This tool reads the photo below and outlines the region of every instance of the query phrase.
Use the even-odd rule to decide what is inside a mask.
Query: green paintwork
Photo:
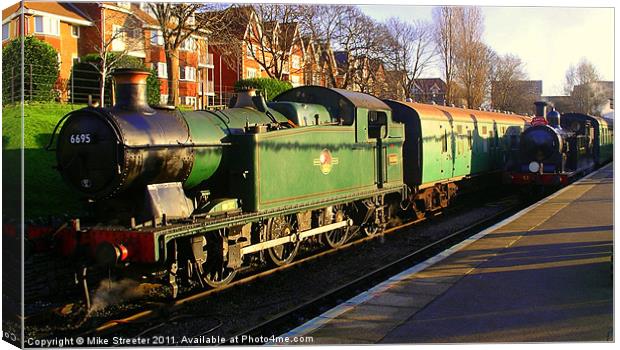
[[[376,190],[379,175],[385,178],[384,188],[402,188],[402,126],[390,124],[388,128],[394,135],[386,135],[382,140],[381,154],[377,155],[377,140],[368,139],[365,120],[368,111],[360,108],[357,113],[358,122],[351,126],[311,126],[288,129],[258,134],[235,135],[232,139],[235,145],[236,161],[231,172],[238,187],[234,189],[242,200],[244,211],[257,211],[306,204],[340,197],[351,200],[362,192]],[[321,164],[321,155],[327,149],[331,155],[331,166]],[[390,164],[386,159],[391,154],[396,154],[397,161]],[[356,134],[355,130],[365,130]]]
[[[332,122],[330,115],[325,107],[318,104],[301,103],[295,102],[284,101],[280,102],[270,102],[268,105],[269,107],[279,111],[284,114],[297,126],[304,126],[324,124],[328,124]]]
[[[187,112],[183,114],[189,128],[192,142],[197,145],[194,149],[195,159],[193,167],[189,177],[184,184],[185,188],[191,189],[197,186],[204,181],[212,177],[219,167],[222,161],[223,147],[227,147],[222,143],[226,143],[225,138],[231,133],[242,133],[246,124],[267,124],[272,122],[270,118],[264,113],[251,108],[233,108],[223,111],[203,111]],[[286,117],[274,110],[269,109],[271,113],[278,122],[286,122]]]
[[[510,150],[510,141],[511,135],[519,135],[523,128],[523,124],[517,125],[510,123],[483,121],[468,121],[458,120],[452,122],[448,119],[426,118],[423,114],[421,118],[423,159],[422,160],[422,184],[426,184],[444,181],[450,178],[468,176],[502,169],[508,157]]]
[[[599,129],[599,163],[604,163],[611,160],[613,157],[613,130],[610,126],[609,123],[602,118],[597,118]]]

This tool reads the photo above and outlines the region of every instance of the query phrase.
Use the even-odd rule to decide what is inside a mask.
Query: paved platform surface
[[[610,264],[613,246],[613,163],[493,227],[482,232],[439,256],[400,274],[291,331],[286,336],[313,336],[315,344],[418,343],[529,342],[576,341],[613,341],[613,284]]]

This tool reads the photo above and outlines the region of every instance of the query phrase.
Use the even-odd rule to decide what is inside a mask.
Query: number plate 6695
[[[73,144],[87,143],[91,143],[91,134],[89,133],[82,133],[80,134],[71,134],[70,137],[70,143]]]

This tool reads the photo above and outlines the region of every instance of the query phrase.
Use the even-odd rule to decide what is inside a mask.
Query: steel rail
[[[523,206],[523,204],[507,208],[494,215],[485,218],[423,247],[399,259],[362,276],[352,281],[328,291],[311,300],[301,304],[292,309],[284,311],[258,325],[230,337],[239,339],[243,336],[251,336],[256,338],[260,336],[268,337],[281,334],[301,324],[299,320],[307,320],[318,316],[327,307],[331,308],[339,304],[338,300],[347,300],[356,295],[422,261],[441,252],[448,246],[452,246],[462,239],[469,237],[510,215]]]
[[[429,214],[425,217],[415,220],[387,229],[380,235],[368,236],[346,243],[339,247],[328,249],[294,261],[286,265],[273,268],[233,281],[227,285],[214,289],[205,290],[181,298],[167,304],[160,304],[156,307],[141,311],[126,317],[108,321],[97,327],[84,332],[84,336],[105,335],[123,326],[131,325],[137,321],[144,322],[148,319],[162,317],[180,309],[188,303],[206,298],[232,288],[258,280],[292,267],[301,265],[335,253],[396,232],[429,220],[441,213]],[[512,206],[497,214],[482,220],[424,247],[409,255],[359,278],[352,282],[328,292],[291,310],[282,313],[260,325],[246,331],[255,335],[254,331],[285,318],[289,315],[296,314],[321,300],[325,300],[330,295],[335,295],[338,290],[342,291],[369,278],[403,264],[414,255],[419,256],[421,252],[449,239],[453,239],[464,231],[470,231],[475,227],[479,227],[495,220],[499,217],[515,210],[516,206]],[[452,211],[460,207],[453,207],[447,209]]]

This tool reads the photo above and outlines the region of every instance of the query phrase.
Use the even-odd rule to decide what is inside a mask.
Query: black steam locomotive
[[[507,182],[516,185],[562,186],[568,184],[574,176],[588,172],[592,169],[611,160],[613,153],[613,129],[609,122],[602,118],[579,113],[569,113],[561,114],[552,107],[551,111],[547,113],[547,102],[536,102],[536,115],[531,122],[531,126],[521,134],[519,151],[516,155],[517,159],[509,163],[506,176]]]

